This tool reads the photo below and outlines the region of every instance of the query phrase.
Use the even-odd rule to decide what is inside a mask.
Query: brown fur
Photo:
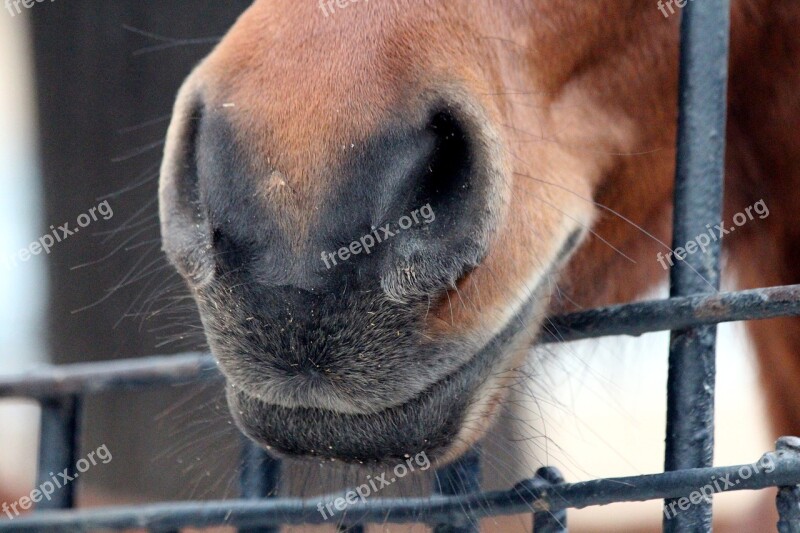
[[[665,19],[654,3],[637,0],[519,0],[489,1],[374,0],[323,16],[315,2],[258,0],[189,80],[176,108],[179,119],[192,92],[202,87],[208,105],[227,112],[241,144],[279,171],[265,171],[260,195],[284,214],[281,226],[299,250],[313,229],[311,215],[342,177],[323,170],[334,167],[398,113],[414,116],[430,93],[464,94],[483,111],[487,130],[504,148],[491,155],[502,172],[496,200],[502,204],[501,221],[486,259],[435,302],[427,318],[425,334],[436,338],[458,334],[486,340],[510,319],[537,279],[547,276],[565,239],[575,230],[593,231],[554,280],[565,297],[552,300],[548,314],[630,301],[667,277],[655,257],[664,247],[613,212],[621,214],[666,243],[670,241],[677,110],[678,35],[679,15]],[[753,222],[728,239],[731,269],[742,288],[800,282],[800,230],[796,221],[800,206],[800,41],[795,34],[800,22],[800,5],[794,0],[733,0],[733,15],[725,220],[763,197],[771,212],[770,218]],[[800,433],[800,396],[793,392],[800,375],[800,324],[796,318],[754,323],[750,327],[758,349],[775,435]],[[485,432],[498,399],[488,394],[506,378],[499,371],[480,395],[454,455]],[[514,356],[500,370],[512,368],[520,358]]]

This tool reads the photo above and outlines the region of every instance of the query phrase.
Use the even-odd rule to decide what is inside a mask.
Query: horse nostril
[[[427,210],[432,220],[422,231],[410,231],[399,234],[392,248],[394,252],[385,262],[381,284],[383,289],[390,297],[400,300],[411,298],[428,298],[454,285],[482,261],[488,250],[489,240],[495,229],[496,191],[501,181],[491,157],[491,153],[476,119],[468,112],[456,106],[447,106],[432,113],[424,129],[427,151],[419,169],[408,186],[412,191],[410,204],[404,204],[406,209]]]
[[[433,117],[428,128],[435,136],[436,144],[428,165],[427,172],[421,184],[420,196],[421,204],[430,204],[433,209],[443,213],[457,210],[469,193],[472,170],[472,162],[470,145],[465,131],[458,119],[448,112],[438,112]]]

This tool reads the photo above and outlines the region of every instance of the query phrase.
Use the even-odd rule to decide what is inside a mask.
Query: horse
[[[207,340],[227,380],[226,396],[234,419],[245,434],[278,456],[368,464],[395,464],[423,451],[437,466],[455,460],[489,432],[547,318],[571,311],[633,301],[667,279],[666,261],[674,261],[670,243],[676,150],[680,7],[671,2],[534,0],[476,1],[395,0],[327,1],[256,0],[185,82],[175,104],[161,169],[159,197],[163,250],[187,284],[200,311]],[[747,211],[751,220],[724,238],[727,272],[741,289],[800,283],[800,234],[795,215],[800,208],[800,156],[799,41],[800,5],[793,0],[733,0],[724,207],[725,220]],[[800,397],[792,391],[800,373],[800,325],[796,317],[750,322],[774,436],[800,434]]]

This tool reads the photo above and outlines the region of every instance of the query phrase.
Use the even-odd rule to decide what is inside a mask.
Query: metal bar
[[[800,533],[800,485],[794,485],[784,486],[780,488],[776,499],[777,507],[779,514],[779,520],[777,524],[777,529],[779,533]],[[784,437],[778,440],[776,449],[780,452],[787,451],[790,453],[796,453],[800,452],[800,439],[793,437]]]
[[[250,440],[246,438],[243,443],[242,454],[242,462],[240,480],[242,499],[257,500],[276,496],[280,477],[280,461],[272,457]],[[275,533],[280,529],[272,527],[255,527],[251,528],[240,528],[239,533]]]
[[[356,525],[352,526],[340,526],[339,529],[339,533],[364,533],[365,529],[364,526],[359,525]]]
[[[204,381],[221,381],[222,377],[213,358],[207,354],[188,353],[174,356],[156,356],[125,360],[43,367],[17,376],[0,376],[0,397],[46,398],[55,395],[78,394],[83,395],[112,390],[130,390],[148,387],[186,384]]]
[[[603,479],[554,486],[537,479],[524,482],[510,490],[451,496],[434,495],[422,498],[378,499],[352,505],[349,510],[363,519],[363,523],[414,523],[441,524],[462,513],[464,508],[471,509],[475,517],[510,515],[536,511],[556,512],[570,508],[579,508],[621,502],[687,497],[720,480],[730,480],[730,486],[718,484],[720,490],[727,492],[800,484],[800,452],[791,448],[765,454],[757,463],[732,466],[695,469],[638,476]],[[73,511],[49,511],[0,522],[0,532],[61,531],[146,528],[157,529],[218,526],[241,527],[313,524],[327,523],[316,507],[325,500],[269,499],[195,502],[171,502],[147,505]],[[689,512],[677,507],[679,513]]]
[[[447,496],[469,495],[480,492],[480,448],[474,447],[455,462],[437,471],[435,476],[434,493]],[[436,525],[434,529],[434,533],[480,533],[479,519],[472,505],[459,508],[459,513],[451,515],[449,519]]]
[[[538,342],[546,343],[570,341],[614,335],[639,335],[649,332],[684,328],[696,324],[715,324],[725,322],[774,318],[781,316],[800,316],[800,284],[772,288],[675,298],[606,307],[550,318]],[[169,356],[155,356],[138,359],[42,367],[23,374],[0,376],[0,397],[40,398],[58,394],[89,394],[112,390],[131,390],[159,386],[168,386],[199,382],[221,381],[222,377],[212,356],[208,354],[182,354]]]
[[[567,526],[567,514],[566,509],[556,510],[544,509],[534,511],[534,533],[565,533],[568,531]],[[554,497],[558,497],[557,486],[564,483],[564,479],[560,472],[555,467],[542,467],[537,471],[536,476],[533,481],[533,487],[542,490],[550,490]]]
[[[674,198],[673,249],[682,247],[708,231],[708,226],[722,220],[729,39],[730,29],[730,0],[706,0],[687,4],[684,8],[681,29],[680,82],[677,163]],[[667,414],[665,470],[669,471],[713,465],[716,325],[699,325],[671,331],[667,393]],[[675,263],[670,272],[671,297],[683,297],[719,291],[720,241],[714,241],[704,253],[690,254]],[[670,518],[665,511],[675,507],[675,500],[665,500],[664,532],[711,532],[712,502],[702,502]]]
[[[40,402],[41,410],[41,421],[37,476],[37,487],[54,487],[49,498],[41,498],[36,505],[36,510],[69,509],[75,505],[75,481],[69,482],[60,475],[66,472],[69,478],[78,478],[79,474],[75,469],[79,448],[79,429],[80,399],[75,396],[66,396],[45,399]]]
[[[362,533],[366,532],[364,526],[359,525],[356,525],[352,526],[343,526],[339,528],[339,532],[342,533]]]
[[[615,335],[626,335],[637,336],[649,332],[682,329],[697,325],[709,325],[727,322],[765,319],[787,316],[800,316],[800,285],[778,287],[683,297],[618,305],[578,312],[551,318],[546,321],[538,342],[547,343],[573,341]]]

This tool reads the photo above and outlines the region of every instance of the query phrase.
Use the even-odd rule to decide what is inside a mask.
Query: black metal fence
[[[772,468],[754,468],[753,464],[712,468],[716,324],[725,322],[800,315],[800,285],[719,294],[720,262],[719,242],[706,254],[689,255],[672,268],[670,299],[597,309],[554,318],[539,341],[558,342],[611,335],[636,335],[653,331],[671,330],[665,473],[566,484],[555,469],[541,468],[534,477],[506,491],[480,492],[478,451],[471,451],[456,463],[437,472],[436,494],[428,498],[378,499],[350,505],[339,523],[340,530],[361,531],[367,523],[425,523],[442,532],[477,532],[481,517],[527,513],[533,509],[536,532],[567,532],[566,509],[621,502],[665,499],[665,516],[677,506],[682,511],[664,519],[664,531],[711,531],[711,500],[703,498],[687,506],[687,497],[714,480],[737,479],[724,490],[752,490],[778,486],[779,532],[800,532],[800,438],[784,437],[756,463]],[[721,220],[724,163],[730,0],[704,0],[688,3],[684,9],[681,34],[680,112],[673,243],[684,243],[706,231],[705,222]],[[331,499],[269,498],[280,482],[280,463],[252,445],[246,443],[241,478],[241,499],[231,501],[179,502],[73,511],[75,483],[68,484],[38,505],[35,513],[0,522],[0,531],[80,531],[137,528],[166,533],[185,527],[233,526],[248,532],[272,532],[282,525],[326,523],[317,506]],[[0,378],[0,397],[33,398],[42,408],[38,483],[76,465],[82,397],[102,391],[140,389],[223,379],[208,354],[183,355],[47,368],[17,377]]]

